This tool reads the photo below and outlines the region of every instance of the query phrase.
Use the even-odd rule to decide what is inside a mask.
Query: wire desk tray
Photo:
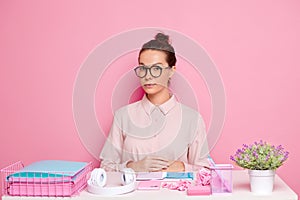
[[[60,172],[38,171],[22,171],[24,168],[23,162],[19,161],[7,167],[2,169],[0,174],[2,190],[2,195],[19,196],[48,196],[63,197],[72,196],[78,194],[81,190],[85,188],[87,184],[87,176],[92,169],[92,162],[86,164],[86,166],[75,174],[71,174],[71,172],[66,172],[58,171]]]

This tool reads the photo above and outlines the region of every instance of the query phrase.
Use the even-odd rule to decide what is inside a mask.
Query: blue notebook
[[[8,180],[10,177],[23,178],[47,178],[51,177],[56,178],[65,176],[74,177],[84,169],[88,164],[89,163],[83,162],[66,161],[60,160],[44,160],[36,162],[35,162],[12,174],[7,177]]]

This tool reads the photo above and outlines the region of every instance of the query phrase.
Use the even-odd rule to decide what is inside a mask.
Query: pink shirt
[[[207,159],[208,149],[206,138],[205,124],[202,118],[198,112],[178,102],[173,94],[168,101],[161,105],[157,106],[151,103],[145,95],[142,100],[136,102],[128,105],[116,111],[111,129],[109,135],[100,155],[101,163],[101,167],[108,171],[117,171],[123,169],[129,161],[137,161],[142,159],[147,155],[164,157],[169,160],[178,160],[184,163],[186,171],[194,171],[198,169],[202,166],[209,166]]]

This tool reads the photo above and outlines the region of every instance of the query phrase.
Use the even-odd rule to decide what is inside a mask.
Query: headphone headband
[[[134,170],[130,168],[125,168],[122,172],[121,177],[123,186],[107,187],[105,187],[107,179],[107,175],[104,169],[100,168],[96,168],[91,172],[91,176],[87,182],[88,185],[87,190],[91,193],[101,195],[116,195],[121,194],[128,193],[136,189],[136,178]]]

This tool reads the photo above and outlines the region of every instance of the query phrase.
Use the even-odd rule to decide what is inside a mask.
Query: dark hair
[[[166,55],[166,60],[169,66],[172,67],[176,65],[176,61],[177,61],[175,54],[175,50],[174,49],[170,43],[169,38],[169,36],[162,33],[158,33],[157,35],[156,33],[155,39],[151,40],[144,44],[143,45],[139,53],[139,58],[141,54],[141,53],[146,50],[156,50],[163,51]]]

